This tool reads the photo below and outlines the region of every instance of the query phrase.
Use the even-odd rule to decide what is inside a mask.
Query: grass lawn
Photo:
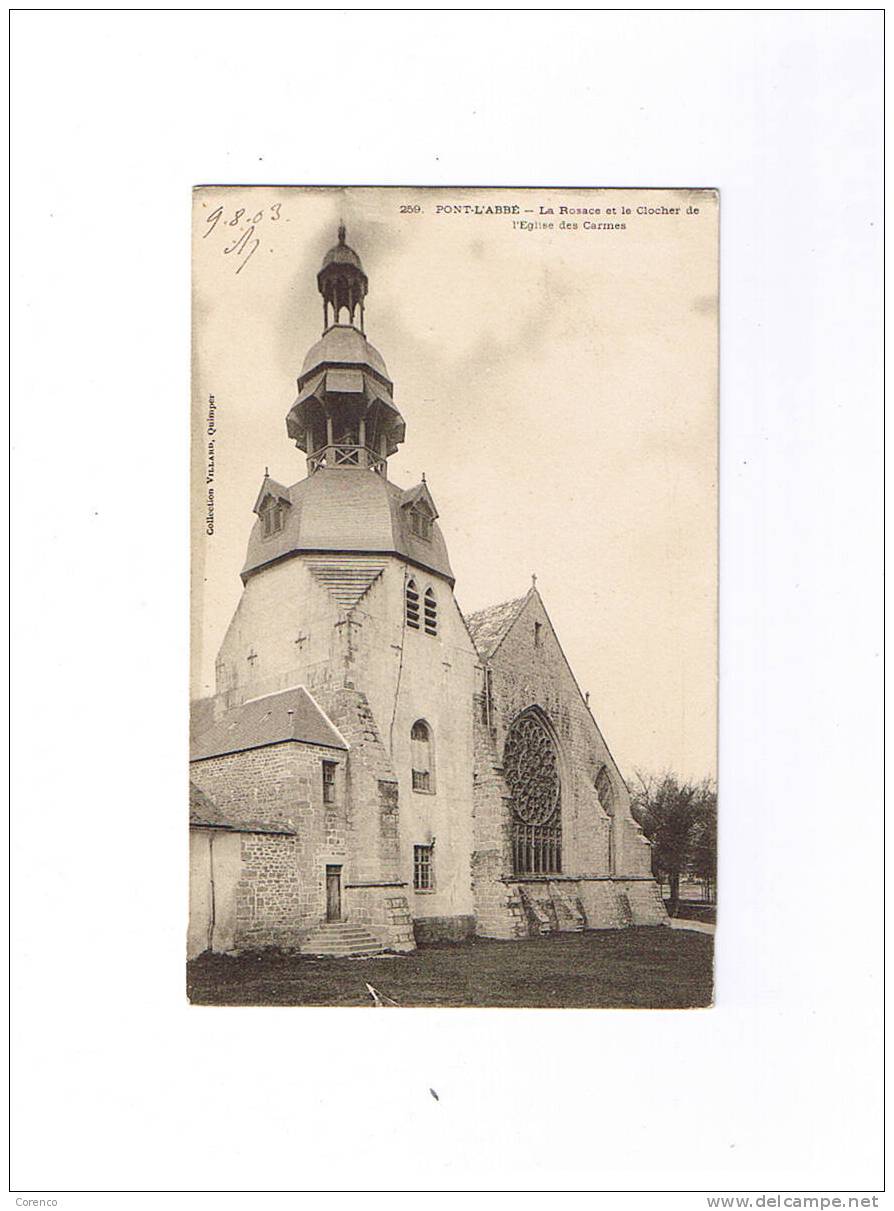
[[[716,924],[716,906],[697,902],[680,901],[677,908],[676,918],[694,920],[712,924]],[[670,901],[665,901],[665,906],[670,914]]]
[[[713,937],[659,926],[628,929],[554,935],[516,941],[474,940],[456,944],[429,944],[410,954],[372,959],[319,959],[270,951],[234,957],[206,954],[188,963],[187,991],[192,1004],[373,1006],[366,983],[401,1006],[582,1007],[680,1008],[710,1005],[712,992]]]

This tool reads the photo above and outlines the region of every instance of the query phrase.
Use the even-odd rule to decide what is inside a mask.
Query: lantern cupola
[[[405,435],[405,423],[393,400],[393,384],[383,358],[364,335],[364,313],[368,279],[357,253],[347,245],[345,228],[343,223],[338,227],[338,242],[326,254],[316,280],[323,299],[324,329],[321,339],[309,350],[298,378],[298,396],[287,416],[287,433],[307,455],[308,472],[312,475],[323,469],[362,468],[385,477],[388,457],[396,452]]]
[[[323,299],[324,332],[331,326],[339,324],[343,313],[347,314],[347,325],[355,325],[355,316],[360,331],[364,332],[364,302],[368,288],[368,281],[358,254],[346,244],[346,227],[341,223],[338,229],[338,242],[325,255],[322,266],[317,276],[318,287]]]

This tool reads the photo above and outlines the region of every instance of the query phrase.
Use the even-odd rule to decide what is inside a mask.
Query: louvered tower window
[[[262,524],[263,536],[268,537],[282,530],[283,526],[284,508],[282,502],[271,497],[267,497],[263,503],[260,512]]]
[[[407,625],[415,629],[419,629],[420,625],[420,596],[415,581],[411,579],[407,582],[405,594],[405,613]]]
[[[423,505],[419,505],[410,510],[411,516],[411,528],[414,535],[427,541],[431,541],[433,520],[427,508]]]
[[[432,589],[427,588],[424,597],[424,628],[426,633],[430,635],[437,635],[437,603],[435,595]]]

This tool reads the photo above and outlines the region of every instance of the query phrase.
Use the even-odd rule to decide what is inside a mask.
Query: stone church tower
[[[405,426],[384,359],[365,336],[366,273],[342,226],[316,278],[323,305],[323,335],[306,356],[285,428],[306,458],[306,477],[288,487],[264,475],[254,506],[256,517],[242,571],[243,594],[217,656],[215,696],[194,704],[191,785],[190,953],[277,945],[319,954],[413,949],[417,941],[472,936],[515,937],[537,932],[663,922],[665,913],[650,873],[648,844],[631,818],[627,791],[565,659],[537,591],[464,619],[453,595],[454,581],[433,495],[424,481],[405,491],[388,480],[388,461],[405,439]]]

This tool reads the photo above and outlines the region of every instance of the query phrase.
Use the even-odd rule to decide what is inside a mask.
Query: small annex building
[[[387,479],[388,459],[405,439],[405,428],[385,362],[365,336],[364,318],[368,279],[342,228],[316,279],[323,299],[323,335],[306,356],[285,427],[306,458],[307,476],[289,487],[263,476],[242,573],[243,593],[217,656],[215,695],[192,704],[189,955],[276,946],[318,955],[410,950],[420,941],[470,937],[514,938],[540,933],[667,923],[650,864],[650,848],[630,812],[630,796],[557,638],[535,583],[524,596],[463,617],[454,596],[454,580],[434,498],[426,481],[405,491]]]

